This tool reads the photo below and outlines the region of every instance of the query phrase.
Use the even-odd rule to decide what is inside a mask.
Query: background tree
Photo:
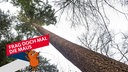
[[[6,56],[6,44],[21,40],[22,37],[20,36],[14,36],[12,32],[11,33],[12,29],[12,23],[14,19],[14,17],[10,17],[8,13],[4,13],[4,12],[0,10],[0,66],[1,66],[14,60],[13,58],[10,58]]]
[[[59,71],[56,66],[57,65],[52,65],[48,62],[50,61],[45,58],[42,58],[40,55],[39,60],[40,62],[38,67],[37,70],[37,71],[42,72],[59,72]],[[26,68],[16,71],[19,72],[24,72],[31,71],[31,67],[29,66],[26,67]]]

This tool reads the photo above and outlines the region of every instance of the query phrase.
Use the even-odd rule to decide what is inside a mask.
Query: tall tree
[[[124,64],[113,59],[107,57],[103,55],[87,49],[88,48],[85,48],[81,46],[75,44],[60,37],[51,32],[50,32],[42,27],[34,23],[33,24],[36,28],[42,35],[46,34],[50,34],[50,42],[61,54],[75,65],[83,72],[128,72],[128,65]]]
[[[27,7],[32,5],[31,0],[30,0],[29,4],[25,4],[25,5],[29,5],[28,6],[24,6],[24,5],[24,3],[18,2],[23,10],[24,10],[21,14],[20,20],[23,20],[21,21],[27,23],[29,22],[31,27],[32,24],[41,34],[50,34],[50,41],[55,48],[59,51],[69,60],[75,65],[82,71],[85,72],[85,71],[88,72],[127,72],[128,70],[128,66],[120,62],[119,62],[107,57],[93,51],[87,49],[83,47],[70,42],[71,41],[68,41],[56,35],[55,34],[48,31],[40,26],[42,23],[41,21],[40,23],[40,18],[38,19],[36,19],[37,17],[33,15],[35,12],[35,9],[34,12],[33,12],[32,8]],[[26,14],[29,12],[30,12],[30,14]],[[37,25],[38,23],[39,21],[39,25]],[[25,17],[25,22],[24,20]],[[33,14],[31,14],[32,12]],[[40,16],[41,18],[41,15]]]

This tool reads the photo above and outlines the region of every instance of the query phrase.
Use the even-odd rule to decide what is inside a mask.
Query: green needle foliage
[[[20,7],[21,9],[18,16],[17,17],[18,22],[19,20],[19,24],[17,24],[15,29],[18,31],[19,35],[22,35],[28,37],[26,38],[30,38],[36,35],[40,35],[31,24],[34,23],[38,24],[42,26],[43,25],[47,25],[54,24],[55,26],[56,22],[55,10],[51,8],[53,7],[47,3],[49,2],[44,2],[40,0],[26,0],[28,1],[24,0],[12,0],[11,3],[15,6]]]
[[[21,40],[22,38],[22,36],[19,36],[13,37],[11,32],[10,31],[12,27],[12,22],[14,18],[9,16],[9,14],[5,13],[4,12],[0,10],[0,66],[1,66],[14,60],[16,60],[14,58],[10,58],[6,56],[6,44]]]
[[[49,63],[49,59],[48,61],[47,59],[40,56],[39,55],[39,60],[40,62],[36,72],[59,72],[59,71],[56,66]],[[28,72],[32,71],[32,68],[29,66],[26,67],[26,68],[16,71],[17,72]]]
[[[56,22],[55,10],[51,8],[53,7],[47,3],[49,2],[46,2],[46,3],[40,0],[26,0],[28,1],[24,0],[12,0],[12,2],[11,2],[13,5],[21,8],[21,10],[19,14],[19,18],[22,22],[26,22],[27,24],[27,22],[31,23],[34,22],[41,25],[46,25],[44,24],[48,25],[51,24],[55,24]]]

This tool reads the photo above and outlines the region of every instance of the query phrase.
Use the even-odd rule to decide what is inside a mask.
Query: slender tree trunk
[[[76,66],[83,72],[128,72],[128,65],[124,64],[113,59],[109,58],[105,56],[95,52],[87,49],[83,47],[73,43],[60,37],[49,31],[38,25],[34,23],[31,25],[34,25],[37,30],[43,35],[45,34],[49,34],[50,36],[50,42],[62,55],[70,61]]]

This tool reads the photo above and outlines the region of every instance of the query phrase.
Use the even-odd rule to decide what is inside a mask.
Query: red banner
[[[30,39],[21,41],[20,42],[16,42],[9,44],[6,45],[6,54],[7,56],[18,53],[23,52],[28,50],[35,49],[41,47],[50,45],[49,44],[49,35],[43,35],[45,36],[41,36],[34,38]]]

